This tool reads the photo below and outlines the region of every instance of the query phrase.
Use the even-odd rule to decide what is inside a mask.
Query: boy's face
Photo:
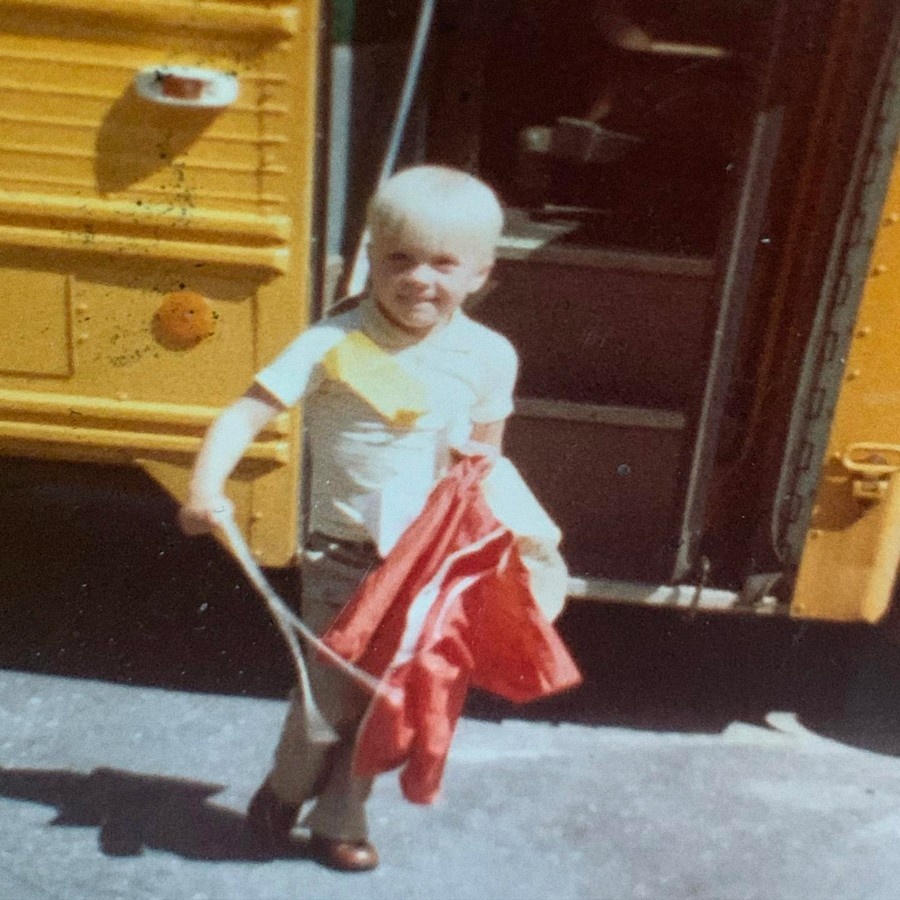
[[[476,247],[475,242],[451,241],[442,243],[439,250],[433,242],[406,235],[393,236],[375,234],[369,247],[371,283],[374,297],[382,311],[393,323],[406,331],[423,336],[450,317],[469,295],[484,286],[492,265],[483,250]]]

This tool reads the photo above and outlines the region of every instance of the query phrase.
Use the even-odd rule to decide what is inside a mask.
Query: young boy
[[[368,572],[380,562],[398,528],[416,514],[428,488],[446,468],[452,449],[473,441],[499,450],[506,419],[511,412],[518,357],[507,339],[468,318],[459,308],[468,295],[483,287],[491,269],[504,218],[496,196],[483,182],[461,171],[428,165],[406,169],[387,180],[372,199],[368,213],[371,289],[356,308],[324,320],[301,334],[273,363],[258,374],[246,394],[225,410],[209,431],[198,458],[181,520],[188,534],[209,531],[231,507],[223,492],[225,481],[252,439],[279,411],[302,400],[311,460],[310,536],[302,564],[302,615],[311,628],[322,634]],[[306,740],[301,707],[294,696],[270,772],[248,807],[248,825],[263,846],[274,849],[286,839],[304,802],[315,801],[304,821],[311,831],[310,853],[321,863],[344,871],[375,868],[378,854],[369,840],[364,807],[372,782],[351,774],[353,741],[367,699],[335,669],[310,658],[310,674],[315,700],[340,737],[330,748]]]

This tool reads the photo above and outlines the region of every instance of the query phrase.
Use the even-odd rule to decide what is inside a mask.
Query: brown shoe
[[[251,835],[255,848],[264,855],[274,855],[286,846],[300,810],[300,805],[282,801],[265,781],[254,795],[248,807],[246,818],[246,826]]]
[[[321,864],[332,869],[349,872],[359,872],[372,870],[377,867],[379,860],[376,848],[366,840],[351,841],[331,838],[313,834],[310,840],[309,847],[310,855]]]

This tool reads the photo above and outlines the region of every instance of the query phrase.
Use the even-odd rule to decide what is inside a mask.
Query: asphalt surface
[[[378,780],[371,804],[372,833],[384,861],[372,874],[331,873],[305,857],[302,832],[284,859],[256,859],[243,831],[243,810],[269,763],[291,678],[290,662],[259,602],[213,542],[183,539],[174,526],[174,507],[157,496],[120,496],[103,482],[74,489],[67,483],[6,480],[0,526],[0,896],[4,900],[127,898],[154,900],[287,900],[291,898],[432,898],[452,900],[582,898],[851,900],[900,897],[900,702],[900,651],[872,631],[579,604],[567,611],[559,624],[586,676],[582,689],[523,709],[480,694],[472,695],[452,749],[440,801],[430,808],[403,801],[393,773]]]

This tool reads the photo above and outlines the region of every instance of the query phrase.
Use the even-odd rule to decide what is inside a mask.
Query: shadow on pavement
[[[57,770],[0,768],[0,797],[56,807],[56,814],[49,826],[99,828],[99,849],[107,856],[125,857],[139,855],[146,849],[167,851],[187,859],[211,861],[261,861],[270,858],[256,850],[245,829],[243,815],[208,803],[209,798],[221,790],[222,786],[172,778],[151,776],[99,767],[88,774]],[[302,858],[307,856],[305,845],[298,841],[286,847],[279,857]]]
[[[84,480],[75,484],[64,470],[30,463],[17,470],[4,463],[0,471],[3,511],[0,517],[0,618],[4,623],[0,667],[193,691],[273,697],[286,696],[294,667],[264,606],[225,551],[210,538],[185,538],[176,524],[176,504],[138,472],[123,469],[114,486],[106,471],[78,466]],[[286,598],[298,596],[295,572],[274,573],[276,585]]]
[[[4,625],[0,667],[190,691],[282,698],[292,684],[292,661],[264,607],[225,552],[211,539],[184,538],[175,522],[176,505],[138,473],[125,470],[113,490],[107,470],[84,468],[84,482],[77,484],[49,464],[0,468],[3,513],[0,517],[0,615]],[[765,716],[773,710],[794,712],[805,726],[848,743],[886,753],[900,753],[900,649],[870,627],[828,625],[746,616],[688,614],[672,609],[639,608],[572,602],[557,624],[586,676],[582,688],[522,708],[473,691],[465,714],[484,719],[515,718],[717,733],[736,720],[767,727]],[[294,573],[271,573],[285,599],[299,595]]]
[[[718,733],[737,720],[768,729],[767,715],[773,711],[794,713],[802,724],[820,734],[883,753],[900,754],[900,649],[868,626],[842,626],[745,616],[691,614],[675,610],[571,603],[556,624],[582,669],[584,684],[571,692],[521,707],[477,691],[470,696],[466,711],[469,716],[492,720],[513,718],[614,725],[633,728]]]
[[[821,734],[852,746],[888,755],[900,755],[900,646],[893,640],[883,637],[877,630],[868,632],[851,664],[847,665],[842,687],[843,704],[840,715],[823,715],[811,725]]]

